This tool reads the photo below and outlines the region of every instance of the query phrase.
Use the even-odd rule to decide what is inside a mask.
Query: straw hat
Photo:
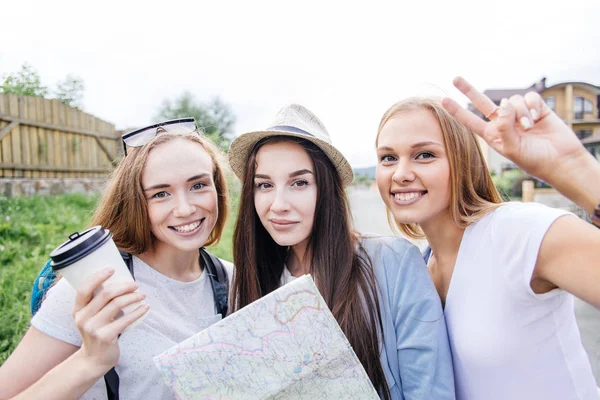
[[[245,133],[235,139],[231,144],[228,155],[230,165],[235,174],[242,180],[244,179],[247,161],[254,147],[261,139],[274,136],[285,136],[301,138],[311,142],[317,146],[328,156],[338,173],[344,187],[352,183],[354,177],[352,168],[342,153],[333,146],[327,130],[321,121],[310,111],[300,105],[292,104],[283,107],[278,113],[270,127],[264,130]]]

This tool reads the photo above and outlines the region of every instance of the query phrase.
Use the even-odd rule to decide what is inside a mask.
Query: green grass
[[[86,227],[96,203],[98,197],[89,195],[74,194],[49,197],[30,197],[0,198],[0,363],[3,363],[14,348],[29,325],[30,313],[29,303],[32,285],[40,270],[47,260],[50,252],[67,238],[68,234]]]
[[[29,326],[30,316],[30,301],[32,284],[49,257],[50,252],[67,239],[68,234],[86,229],[99,197],[97,195],[67,194],[67,195],[44,197],[20,197],[10,198],[0,197],[0,366],[14,349]],[[209,249],[215,256],[232,261],[232,237],[238,203],[234,202],[226,228],[219,243]],[[237,187],[233,184],[232,195],[236,197]]]

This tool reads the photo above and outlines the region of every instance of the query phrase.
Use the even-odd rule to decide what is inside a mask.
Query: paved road
[[[354,217],[355,226],[361,232],[367,232],[383,234],[393,234],[388,225],[384,205],[376,190],[361,189],[351,188],[349,194],[350,202]],[[598,384],[600,387],[600,311],[587,304],[576,299],[575,310],[576,315],[581,334],[583,344],[587,351]],[[424,243],[418,243],[419,247],[423,247]]]

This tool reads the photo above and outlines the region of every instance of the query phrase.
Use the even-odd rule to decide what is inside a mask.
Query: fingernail
[[[536,109],[530,109],[529,111],[533,120],[536,121],[538,119],[539,115]]]
[[[498,115],[501,116],[505,116],[509,114],[510,114],[509,106],[509,102],[508,99],[504,98],[503,98],[500,103],[500,107],[498,111]]]
[[[109,275],[113,273],[114,272],[114,268],[112,267],[106,267],[103,272],[107,275]]]
[[[526,130],[532,127],[532,123],[530,119],[528,117],[524,116],[519,119],[521,126]]]

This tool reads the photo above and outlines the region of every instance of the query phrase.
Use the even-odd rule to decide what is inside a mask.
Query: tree
[[[501,174],[492,176],[492,180],[497,189],[505,201],[510,201],[516,199],[520,199],[522,196],[522,191],[521,186],[524,179],[531,178],[525,175],[523,171],[519,169],[503,171]]]
[[[47,98],[50,92],[47,87],[42,85],[40,77],[35,69],[27,63],[23,63],[20,71],[7,75],[4,79],[0,88],[0,92],[8,94],[14,94],[20,96],[30,96]],[[54,97],[64,104],[80,110],[82,106],[83,94],[85,88],[83,80],[76,76],[69,74],[64,80],[57,83],[56,88],[53,92]]]
[[[161,120],[188,117],[194,117],[198,126],[203,129],[207,137],[216,144],[223,149],[227,149],[231,140],[231,136],[233,132],[233,126],[235,122],[235,116],[229,106],[216,97],[206,104],[197,101],[193,94],[189,92],[185,92],[172,102],[168,99],[164,100],[157,113],[157,119]]]
[[[82,106],[83,94],[85,87],[83,80],[76,76],[69,74],[64,80],[57,83],[57,87],[54,94],[58,100],[62,103],[77,109],[81,109]]]
[[[1,92],[8,94],[15,94],[19,96],[30,96],[45,97],[49,90],[41,84],[41,80],[36,70],[27,63],[23,63],[20,71],[13,74],[10,74],[4,78],[2,85],[0,86]]]
[[[355,175],[353,183],[354,185],[358,185],[369,186],[374,180],[372,177],[367,174],[361,173],[355,174]]]

